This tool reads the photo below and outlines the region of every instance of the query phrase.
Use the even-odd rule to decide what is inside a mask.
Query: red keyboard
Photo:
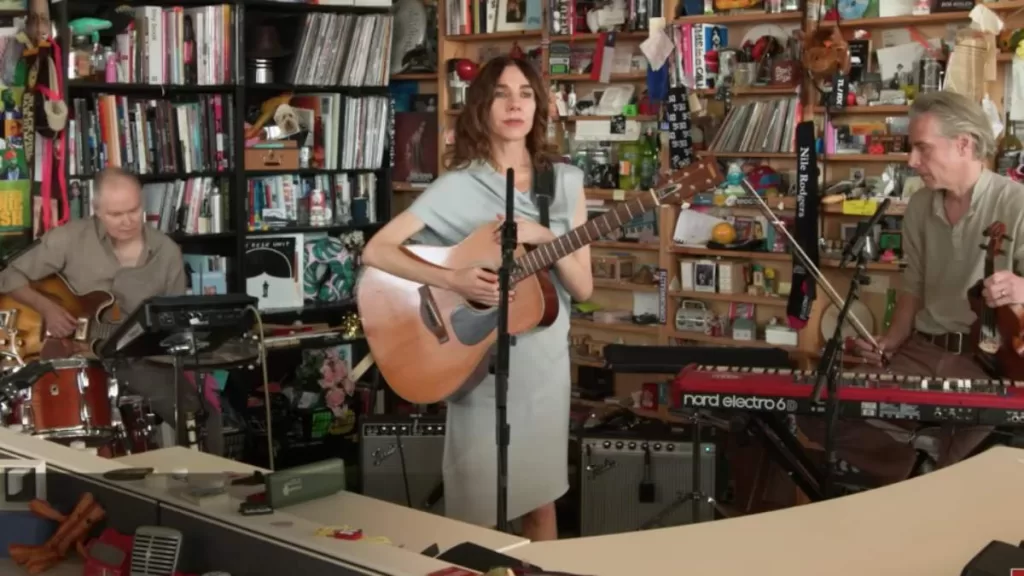
[[[915,376],[899,376],[887,374],[863,374],[848,372],[842,374],[838,387],[839,416],[845,418],[868,418],[943,423],[1000,425],[1024,425],[1024,382],[1003,380],[934,379]],[[673,409],[712,409],[789,414],[822,414],[828,390],[823,390],[820,404],[809,400],[818,377],[815,372],[805,371],[694,365],[683,369],[675,379],[673,387]]]

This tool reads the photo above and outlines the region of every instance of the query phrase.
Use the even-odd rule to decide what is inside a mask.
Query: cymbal
[[[211,352],[204,352],[194,356],[186,356],[181,358],[181,366],[185,368],[229,368],[258,362],[260,356],[258,343],[248,339],[230,340]],[[175,357],[171,355],[149,356],[150,361],[161,364],[173,365]]]

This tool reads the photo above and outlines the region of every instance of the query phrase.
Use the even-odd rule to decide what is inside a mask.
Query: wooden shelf
[[[598,200],[618,202],[631,199],[639,193],[644,191],[640,190],[618,190],[594,188],[584,188],[585,197],[589,200]]]
[[[727,347],[779,348],[795,354],[799,349],[793,346],[776,345],[768,343],[762,340],[737,340],[730,337],[720,336],[710,336],[698,332],[676,331],[672,331],[669,336],[673,338],[717,345]]]
[[[792,95],[797,94],[800,90],[800,86],[746,86],[742,87],[735,87],[730,90],[734,96],[754,96],[777,95]],[[717,93],[717,89],[712,88],[698,90],[697,92],[702,95],[708,96],[712,96]]]
[[[863,28],[876,28],[922,26],[969,20],[969,12],[965,11],[935,13],[924,15],[909,15],[905,16],[850,19],[844,19],[839,23],[844,29]],[[825,27],[834,27],[837,23],[833,21],[821,21],[818,26]]]
[[[776,296],[757,296],[746,294],[729,294],[689,291],[674,290],[669,292],[669,297],[674,297],[698,300],[720,301],[725,302],[736,302],[767,306],[782,307],[787,306],[787,298]]]
[[[832,154],[825,157],[825,162],[892,162],[903,163],[907,162],[909,158],[909,154],[886,154],[882,155],[864,154]]]
[[[585,115],[581,116],[563,116],[558,118],[559,120],[568,122],[589,121],[607,121],[612,120],[616,116],[602,115]],[[636,116],[625,116],[626,120],[631,120],[639,122],[654,122],[658,120],[658,117],[654,115],[638,115]]]
[[[622,281],[599,279],[594,279],[594,288],[638,292],[658,292],[658,285],[654,284],[644,284]]]
[[[859,115],[880,115],[907,114],[909,111],[909,106],[905,105],[879,105],[877,106],[853,106],[837,110],[829,110],[830,116]],[[825,108],[817,105],[814,109],[814,114],[824,114]]]
[[[659,251],[659,245],[655,243],[635,242],[609,241],[597,241],[590,244],[591,248],[595,249],[616,250],[654,251],[655,252]]]
[[[695,246],[673,246],[670,251],[676,254],[706,257],[718,257],[781,261],[792,261],[792,255],[785,253],[750,251],[719,250]]]
[[[803,18],[804,12],[798,11],[775,13],[769,13],[757,11],[732,14],[721,14],[686,16],[680,17],[673,21],[678,24],[686,23],[735,24],[744,23],[757,24],[761,23],[800,22]]]
[[[574,82],[583,82],[600,83],[600,81],[591,78],[590,74],[563,74],[559,75],[549,75],[547,79],[551,81]],[[632,82],[645,81],[647,77],[646,72],[634,72],[636,73],[616,74],[612,74],[610,78],[610,82]]]
[[[390,81],[429,81],[436,82],[438,79],[438,72],[426,72],[422,73],[401,73],[390,76]]]
[[[719,158],[752,158],[775,159],[787,159],[794,160],[796,155],[795,151],[786,153],[778,152],[737,152],[715,151],[700,151],[697,156],[713,156]]]
[[[498,32],[482,34],[445,35],[443,40],[454,42],[462,42],[466,43],[471,42],[507,41],[540,39],[542,35],[541,30],[530,30],[528,31]]]
[[[397,192],[421,192],[427,188],[430,184],[414,184],[406,182],[392,182],[392,191]]]
[[[585,329],[610,331],[652,336],[657,336],[662,326],[657,324],[645,325],[626,323],[598,323],[591,320],[579,318],[574,318],[570,320],[572,327]]]
[[[549,39],[553,43],[569,43],[595,41],[599,39],[600,35],[595,33],[578,33],[571,35],[551,35]],[[616,41],[627,40],[645,40],[648,36],[648,32],[645,31],[641,32],[616,32]]]

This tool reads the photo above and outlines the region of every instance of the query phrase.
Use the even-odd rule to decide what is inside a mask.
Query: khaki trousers
[[[991,426],[956,426],[951,425],[918,427],[910,423],[871,420],[861,421],[847,421],[839,420],[834,429],[834,445],[837,456],[884,483],[896,482],[907,478],[911,472],[919,450],[924,450],[935,456],[939,468],[956,463],[968,456],[993,431]],[[969,356],[950,353],[915,334],[892,357],[888,369],[892,374],[940,378],[987,379],[989,375]],[[797,425],[809,440],[823,446],[825,438],[825,420],[819,417],[800,417]],[[848,371],[878,373],[881,369],[865,365],[845,367]]]

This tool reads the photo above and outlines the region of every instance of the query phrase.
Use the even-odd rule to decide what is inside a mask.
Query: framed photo
[[[527,0],[498,0],[498,20],[496,30],[500,32],[525,31],[527,28]]]
[[[700,292],[716,292],[717,284],[717,266],[716,262],[708,260],[702,260],[694,263],[694,290]]]

